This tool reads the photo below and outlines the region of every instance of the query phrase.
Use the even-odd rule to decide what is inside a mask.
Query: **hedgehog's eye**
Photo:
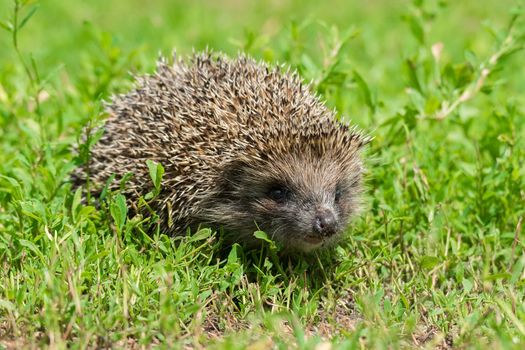
[[[273,200],[277,202],[284,202],[289,196],[289,191],[286,187],[282,186],[273,186],[269,189],[268,193],[268,197]]]
[[[340,185],[337,185],[335,191],[334,195],[334,199],[337,203],[341,198],[342,194],[342,189]]]

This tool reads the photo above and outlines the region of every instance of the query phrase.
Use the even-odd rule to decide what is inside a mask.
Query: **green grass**
[[[257,2],[157,1],[153,6],[141,1],[48,1],[42,3],[5,1],[0,4],[0,320],[0,348],[41,347],[61,348],[126,347],[208,347],[220,349],[263,348],[338,349],[367,348],[463,348],[522,349],[525,345],[525,243],[522,222],[525,211],[525,125],[524,14],[515,1],[390,1],[350,2],[286,1]],[[298,70],[338,112],[375,137],[367,151],[368,167],[366,209],[349,230],[346,242],[330,253],[290,259],[278,256],[269,246],[262,252],[245,252],[239,247],[221,250],[213,233],[205,230],[184,239],[144,234],[140,218],[128,217],[118,195],[100,208],[82,203],[66,181],[76,162],[72,146],[77,142],[83,126],[101,123],[102,100],[131,88],[131,73],[152,72],[159,52],[167,54],[175,47],[183,55],[207,47],[229,53],[243,51],[273,63],[284,63]]]

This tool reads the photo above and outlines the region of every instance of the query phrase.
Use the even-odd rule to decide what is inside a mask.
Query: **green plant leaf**
[[[33,15],[35,14],[39,7],[39,5],[36,5],[31,8],[31,9],[27,14],[20,22],[18,26],[18,30],[22,29]]]
[[[121,194],[117,194],[113,199],[110,205],[110,212],[116,226],[119,232],[121,232],[124,225],[126,221],[127,215],[127,211],[126,198]]]
[[[157,194],[160,191],[162,178],[164,173],[164,169],[162,165],[159,163],[154,162],[150,160],[146,161],[149,171],[150,177],[152,180]]]
[[[439,264],[441,260],[437,257],[433,256],[423,256],[420,261],[420,267],[426,270],[430,270]]]

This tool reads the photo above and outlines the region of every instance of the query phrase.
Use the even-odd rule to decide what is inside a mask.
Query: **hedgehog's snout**
[[[313,226],[312,228],[314,233],[318,235],[323,237],[327,237],[331,236],[337,232],[337,221],[335,216],[333,212],[329,209],[324,208],[317,211],[315,217],[313,221]]]

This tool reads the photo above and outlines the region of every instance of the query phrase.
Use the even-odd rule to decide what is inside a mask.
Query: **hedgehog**
[[[351,220],[361,207],[363,168],[362,149],[371,139],[339,118],[311,89],[311,85],[303,82],[298,73],[283,66],[271,66],[242,54],[233,58],[207,51],[182,59],[175,54],[171,62],[161,57],[153,74],[136,77],[135,88],[127,93],[115,96],[106,107],[108,114],[103,135],[92,148],[89,161],[73,175],[75,184],[82,185],[89,175],[91,192],[99,193],[111,176],[115,176],[109,187],[118,188],[118,180],[132,172],[123,191],[127,199],[135,203],[153,188],[146,160],[161,164],[165,169],[160,192],[150,204],[157,214],[161,232],[176,236],[208,227],[221,232],[226,242],[256,247],[261,241],[254,236],[254,232],[261,230],[288,251],[308,252],[323,247],[331,247],[339,243]]]

